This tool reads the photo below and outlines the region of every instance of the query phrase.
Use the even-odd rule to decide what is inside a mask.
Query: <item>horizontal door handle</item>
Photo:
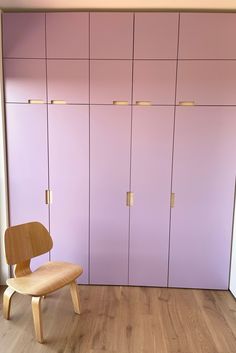
[[[121,106],[125,105],[128,105],[130,103],[127,101],[113,101],[113,105],[123,105]]]
[[[44,104],[45,102],[46,101],[34,99],[29,99],[28,102],[30,104]]]
[[[180,101],[179,104],[181,106],[192,106],[196,105],[195,102],[196,101]]]
[[[51,104],[66,104],[66,101],[62,100],[51,100]]]
[[[152,104],[152,102],[150,101],[136,101],[136,105],[141,106],[151,106]]]

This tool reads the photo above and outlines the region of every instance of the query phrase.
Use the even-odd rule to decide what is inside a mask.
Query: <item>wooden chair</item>
[[[43,336],[41,314],[40,306],[42,297],[63,287],[69,284],[75,313],[80,314],[78,287],[75,281],[77,277],[81,275],[83,271],[81,266],[63,262],[49,262],[32,272],[30,268],[30,264],[31,258],[38,256],[51,250],[53,245],[52,239],[48,231],[41,223],[34,222],[24,224],[11,227],[6,230],[5,235],[5,247],[7,263],[10,265],[15,265],[14,270],[14,274],[15,278],[11,278],[7,280],[8,288],[5,290],[3,298],[3,312],[4,318],[8,320],[10,317],[10,308],[12,295],[16,292],[26,295],[32,296],[32,309],[36,338],[38,342],[43,343]]]

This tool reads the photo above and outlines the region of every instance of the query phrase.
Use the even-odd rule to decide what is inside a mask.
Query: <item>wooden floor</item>
[[[236,302],[229,292],[219,291],[156,288],[97,286],[80,286],[81,302],[81,316],[74,314],[69,291],[67,287],[47,297],[42,303],[44,336],[46,341],[43,345],[35,342],[34,335],[30,301],[30,297],[22,296],[17,294],[13,297],[11,321],[7,321],[0,317],[0,353],[146,353],[236,353]],[[2,298],[3,286],[0,291]],[[0,309],[2,313],[2,300]]]

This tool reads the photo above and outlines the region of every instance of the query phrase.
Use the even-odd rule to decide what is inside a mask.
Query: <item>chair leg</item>
[[[9,320],[10,318],[11,301],[12,297],[13,296],[15,292],[12,288],[8,287],[7,288],[4,292],[3,297],[3,315],[5,319]]]
[[[78,287],[75,281],[73,281],[72,283],[71,281],[70,287],[70,291],[72,299],[74,309],[75,313],[80,314],[80,303],[79,296]]]
[[[43,343],[43,332],[42,327],[41,308],[41,297],[32,297],[32,311],[33,315],[34,327],[35,331],[36,339],[39,343]]]

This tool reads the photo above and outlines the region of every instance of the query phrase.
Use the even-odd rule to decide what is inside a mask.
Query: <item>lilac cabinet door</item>
[[[91,184],[90,215],[91,219],[90,228],[90,273],[91,283],[96,284],[128,284],[128,243],[129,221],[129,209],[126,205],[126,192],[129,191],[130,152],[130,143],[131,107],[109,106],[91,106],[91,113]]]
[[[6,102],[28,103],[29,100],[41,100],[46,103],[46,65],[44,59],[4,59],[4,68],[5,90],[5,98]]]
[[[93,104],[111,104],[115,101],[126,101],[131,104],[132,71],[132,60],[117,60],[92,60],[90,63],[90,89],[91,95],[90,102]]]
[[[129,13],[90,13],[90,50],[92,59],[132,59],[133,41],[133,14]]]
[[[177,97],[177,104],[181,101],[195,101],[195,105],[235,105],[236,103],[235,87],[236,77],[236,61],[216,60],[193,60],[189,61],[179,61],[178,72]]]
[[[228,289],[229,270],[232,228],[236,165],[236,141],[235,137],[236,125],[236,107],[177,107],[174,155],[173,182],[173,191],[175,195],[175,206],[172,210],[171,223],[170,250],[170,262],[169,285],[173,287]]]
[[[8,104],[7,103],[6,108],[7,140],[8,160],[9,199],[10,219],[10,226],[32,221],[38,221],[42,223],[48,228],[48,207],[45,203],[45,191],[48,187],[47,150],[47,114],[45,105]],[[48,261],[48,253],[33,260],[33,269],[44,262]]]
[[[177,57],[178,26],[179,13],[136,13],[135,16],[134,47],[134,59],[176,59]]]
[[[236,32],[236,13],[180,13],[180,28],[179,51],[179,59],[236,59],[236,47],[232,44],[235,42]]]
[[[173,126],[174,122],[174,107],[134,107],[133,116],[132,152],[131,189],[134,194],[134,204],[131,208],[129,272],[129,284],[134,285],[159,286],[167,287],[168,263],[169,237],[170,205],[171,173],[172,155]]]
[[[81,264],[84,270],[83,276],[79,279],[80,283],[88,283],[88,238],[89,216],[89,112],[88,106],[59,106],[53,105],[48,107],[49,119],[49,157],[50,179],[50,188],[53,194],[53,200],[50,209],[50,217],[51,233],[54,243],[51,258],[57,261],[68,261],[74,263]]]
[[[85,12],[81,13],[72,12],[70,13],[61,13],[46,13],[46,27],[47,49],[47,58],[78,58],[87,59],[89,55],[89,14]]]
[[[48,60],[47,63],[48,89],[48,101],[50,102],[53,100],[62,100],[68,103],[80,103],[89,104],[89,64],[88,60]]]
[[[3,56],[10,58],[45,58],[45,13],[3,13]]]
[[[154,61],[140,60],[134,62],[134,77],[133,88],[134,92],[133,97],[133,101],[134,105],[137,101],[151,101],[152,104],[175,104],[175,88],[176,66],[176,61]]]

